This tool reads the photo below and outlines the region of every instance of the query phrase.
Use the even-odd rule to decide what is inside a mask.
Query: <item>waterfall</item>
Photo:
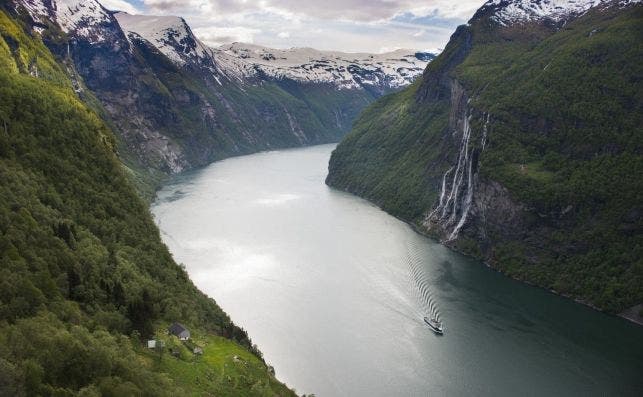
[[[458,161],[456,165],[449,168],[443,175],[439,200],[437,205],[426,218],[428,223],[434,223],[440,226],[448,236],[447,241],[454,240],[466,222],[473,201],[476,169],[473,168],[474,154],[475,150],[469,148],[472,133],[471,122],[473,116],[471,111],[466,105],[461,116],[461,128],[462,136],[459,148]],[[481,140],[480,151],[484,150],[487,141],[488,127],[490,120],[490,114],[485,113],[482,118],[484,122]],[[455,169],[450,186],[447,182],[449,174]],[[457,127],[452,135],[457,136]]]
[[[437,211],[444,207],[444,202],[446,190],[446,182],[448,175],[452,170],[453,172],[454,167],[452,167],[447,170],[443,176],[442,180],[440,197],[438,206],[431,212],[427,218],[430,219],[434,216]]]
[[[464,117],[463,128],[463,138],[460,147],[457,166],[453,179],[449,195],[446,202],[442,207],[441,219],[444,219],[448,213],[449,207],[451,203],[454,203],[454,210],[457,203],[457,196],[463,177],[463,172],[461,172],[463,165],[463,156],[466,156],[466,153],[468,145],[468,135],[470,131],[469,117]],[[454,133],[456,136],[457,129]]]
[[[450,167],[445,173],[442,180],[441,193],[439,202],[439,206],[443,206],[444,205],[444,201],[446,184],[446,179],[448,175],[453,169],[455,167]]]
[[[473,184],[472,167],[473,163],[472,158],[468,163],[468,173],[467,192],[465,200],[463,204],[462,214],[460,220],[450,235],[448,241],[455,239],[457,236],[459,231],[466,221],[467,216],[469,211],[473,196]],[[453,217],[455,217],[455,210],[453,213]]]
[[[482,146],[481,151],[484,151],[486,143],[488,131],[488,126],[490,119],[490,114],[488,113],[487,112],[485,122],[483,127]]]
[[[458,196],[461,189],[462,182],[464,181],[467,164],[469,160],[468,151],[471,131],[470,122],[472,115],[463,118],[463,136],[460,148],[459,161],[458,166],[462,165],[462,172],[459,176],[458,183],[454,184],[454,188],[451,190],[454,192],[453,199],[453,207],[449,218],[446,224],[449,225],[455,222],[458,206]]]

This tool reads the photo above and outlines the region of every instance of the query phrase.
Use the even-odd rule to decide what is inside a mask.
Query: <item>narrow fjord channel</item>
[[[201,170],[178,176],[161,190],[152,209],[165,241],[177,261],[183,263],[198,287],[215,299],[237,324],[245,328],[275,369],[278,377],[300,393],[314,393],[318,396],[535,395],[643,395],[643,329],[618,318],[608,316],[545,291],[516,282],[415,233],[410,227],[362,199],[330,189],[324,183],[332,145],[256,154],[218,162]],[[423,322],[423,315],[438,314],[445,326],[445,336],[436,336]]]

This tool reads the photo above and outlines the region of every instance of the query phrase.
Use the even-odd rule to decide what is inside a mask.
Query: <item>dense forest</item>
[[[561,27],[535,23],[500,26],[482,11],[455,32],[443,53],[427,67],[422,80],[400,93],[389,95],[368,108],[333,154],[327,184],[362,195],[441,239],[444,232],[428,227],[427,216],[437,204],[443,177],[458,161],[459,135],[452,128],[460,110],[451,102],[458,91],[464,91],[472,135],[468,149],[476,172],[475,192],[470,217],[456,240],[447,242],[450,246],[480,258],[512,276],[567,295],[614,313],[643,302],[643,228],[641,207],[643,188],[643,88],[642,84],[643,68],[643,8],[640,4],[627,7],[597,8]]]
[[[294,393],[277,381],[244,331],[233,324],[215,302],[197,290],[182,267],[176,264],[162,242],[146,205],[137,194],[115,152],[117,144],[113,134],[101,119],[76,96],[66,70],[57,62],[38,37],[25,32],[20,24],[0,10],[0,389],[0,395],[113,396],[137,395],[156,396],[199,395],[210,393],[229,395],[286,396]],[[203,361],[196,365],[196,358],[164,331],[169,323],[179,321],[189,326],[205,348]],[[179,356],[152,353],[142,345],[149,338],[155,337],[176,345]],[[223,365],[234,357],[243,357],[245,365],[234,370]],[[207,381],[201,381],[191,373],[198,370],[208,372]]]

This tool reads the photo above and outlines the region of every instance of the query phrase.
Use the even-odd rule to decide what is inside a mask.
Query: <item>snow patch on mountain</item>
[[[147,41],[174,62],[181,66],[191,63],[201,64],[205,62],[211,61],[211,51],[195,37],[187,23],[183,18],[171,16],[161,16],[133,15],[123,12],[119,12],[114,15],[119,24],[128,37],[139,37]]]
[[[94,0],[23,0],[19,3],[27,10],[34,21],[44,24],[49,20],[56,22],[65,33],[72,33],[80,37],[86,38],[92,43],[98,43],[107,41],[109,36],[105,34],[105,29],[101,25],[107,24],[111,23],[111,15],[98,1]]]
[[[313,83],[332,83],[343,89],[353,89],[368,86],[388,88],[398,88],[409,84],[422,73],[427,64],[435,55],[415,52],[411,50],[402,50],[381,54],[349,53],[321,51],[310,48],[273,49],[245,43],[233,43],[213,49],[214,58],[222,71],[230,77],[240,80],[255,78],[290,79],[295,81]]]
[[[492,19],[501,25],[506,26],[517,23],[521,23],[548,19],[557,22],[573,17],[581,16],[593,7],[602,6],[618,6],[622,7],[639,3],[643,0],[530,0],[491,0],[484,4],[482,9],[494,9],[494,15]]]

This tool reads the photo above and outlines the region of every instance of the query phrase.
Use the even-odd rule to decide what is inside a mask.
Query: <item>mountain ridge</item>
[[[367,89],[373,87],[383,93],[408,85],[423,72],[427,60],[432,58],[433,54],[403,49],[380,54],[356,53],[347,53],[318,50],[307,48],[275,49],[241,43],[235,43],[220,46],[214,49],[214,55],[226,72],[241,78],[254,77],[258,73],[277,79],[289,79],[306,82],[335,84],[340,89]]]
[[[211,71],[217,75],[217,79],[224,77],[234,81],[251,83],[261,78],[288,79],[305,83],[335,84],[339,89],[362,89],[364,85],[377,86],[382,81],[386,81],[378,90],[396,89],[408,84],[423,71],[426,64],[435,54],[402,49],[380,54],[322,51],[306,47],[283,49],[276,49],[258,45],[239,42],[221,45],[217,47],[208,47],[195,36],[183,18],[171,16],[132,15],[122,12],[115,12],[115,17],[127,35],[136,35],[146,40],[169,58],[182,66],[189,62],[184,57],[200,60],[207,60],[213,63]],[[361,70],[363,74],[373,75],[376,79],[364,80],[357,75]],[[175,48],[179,42],[183,47]]]

